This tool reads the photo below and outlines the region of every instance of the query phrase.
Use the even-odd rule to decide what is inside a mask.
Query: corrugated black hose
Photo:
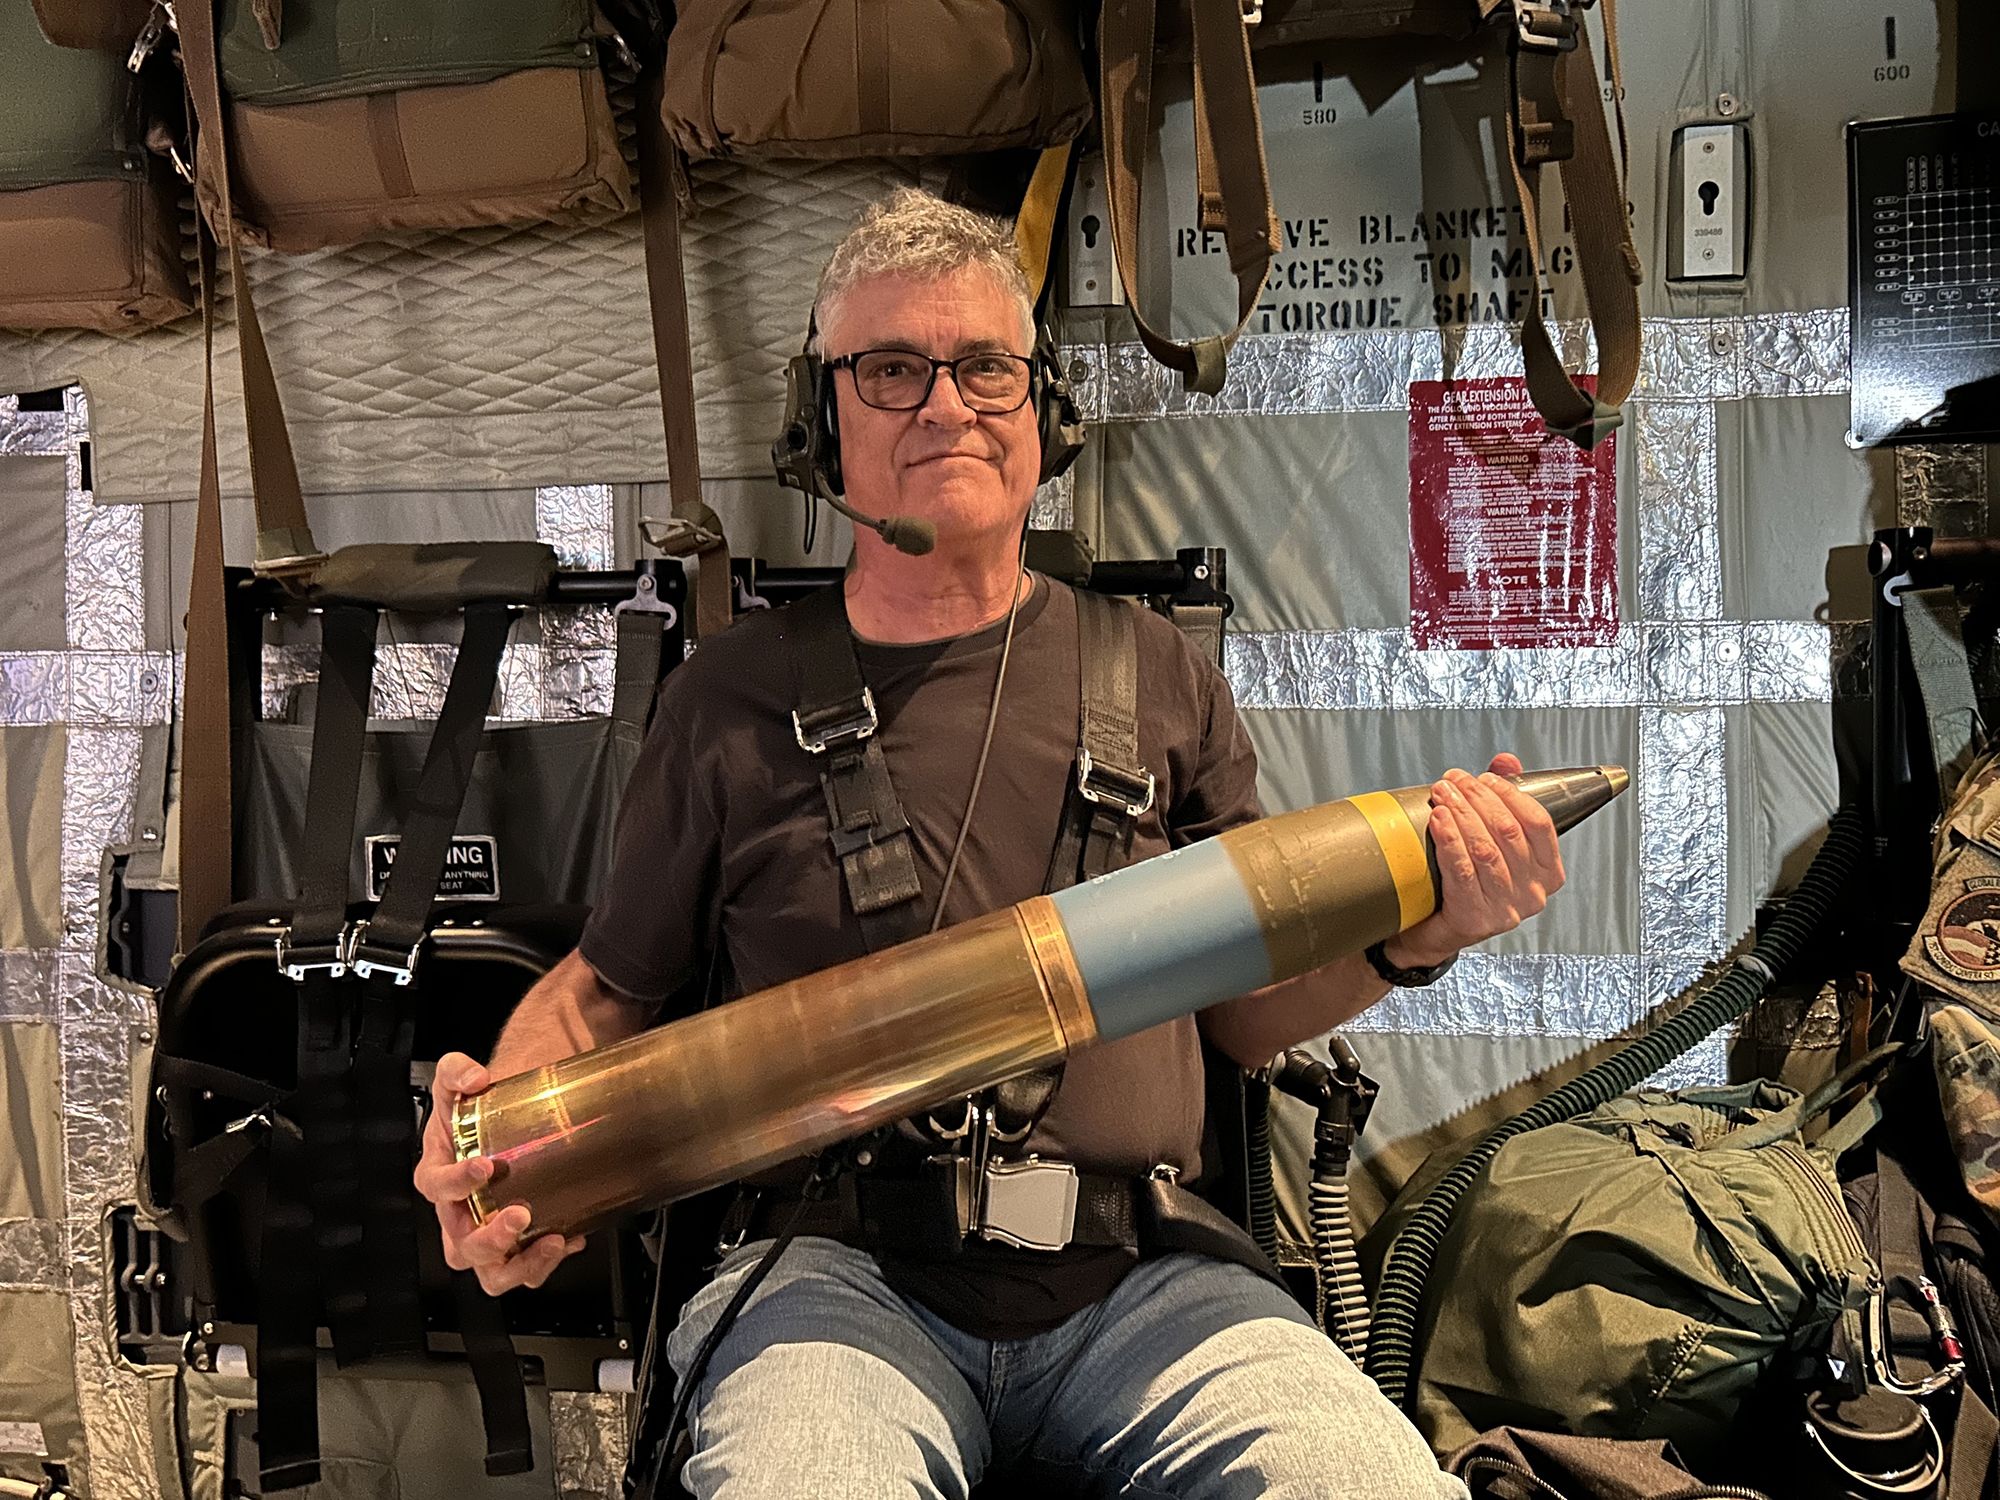
[[[1274,1266],[1278,1264],[1277,1205],[1270,1141],[1270,1085],[1252,1075],[1244,1080],[1244,1107],[1247,1148],[1247,1190],[1249,1224],[1253,1239]]]
[[[1372,1321],[1367,1370],[1392,1402],[1406,1409],[1411,1398],[1415,1340],[1425,1285],[1457,1205],[1505,1142],[1529,1130],[1571,1119],[1636,1087],[1717,1030],[1745,1013],[1818,931],[1860,865],[1868,841],[1862,811],[1843,806],[1830,821],[1826,841],[1766,932],[1712,989],[1656,1029],[1619,1050],[1492,1131],[1430,1190],[1393,1242],[1385,1264]]]

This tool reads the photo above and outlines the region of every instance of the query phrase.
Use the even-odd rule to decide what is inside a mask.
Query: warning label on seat
[[[1589,453],[1548,432],[1520,378],[1417,382],[1410,385],[1411,631],[1422,648],[1571,647],[1613,644],[1618,632],[1615,436],[1606,436]]]
[[[490,835],[458,835],[452,839],[437,890],[438,899],[454,901],[497,901],[500,895],[497,865],[497,839]],[[380,901],[402,841],[398,835],[379,835],[366,838],[370,900]]]

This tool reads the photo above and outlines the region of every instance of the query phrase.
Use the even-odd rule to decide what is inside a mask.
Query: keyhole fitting
[[[1095,249],[1099,233],[1102,227],[1101,222],[1095,214],[1087,214],[1082,220],[1080,226],[1087,248]]]
[[[1720,195],[1720,187],[1714,181],[1703,181],[1698,188],[1698,194],[1702,202],[1704,216],[1714,215],[1716,201]]]

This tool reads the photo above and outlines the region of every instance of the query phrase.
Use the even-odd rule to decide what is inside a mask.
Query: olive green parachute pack
[[[1872,1109],[1858,1105],[1810,1146],[1801,1132],[1858,1080],[1852,1068],[1807,1096],[1768,1081],[1668,1093],[1646,1089],[1508,1140],[1458,1207],[1431,1274],[1421,1325],[1423,1356],[1412,1417],[1436,1449],[1456,1449],[1484,1430],[1508,1425],[1619,1439],[1667,1439],[1698,1473],[1723,1465],[1777,1400],[1795,1396],[1793,1365],[1823,1357],[1838,1324],[1849,1347],[1861,1348],[1863,1317],[1882,1287],[1878,1270],[1844,1206],[1834,1173],[1837,1161],[1876,1120]]]

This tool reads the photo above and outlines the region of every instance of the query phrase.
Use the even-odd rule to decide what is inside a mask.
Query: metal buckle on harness
[[[1142,771],[1136,774],[1096,762],[1087,749],[1079,746],[1077,765],[1077,788],[1082,797],[1092,803],[1119,809],[1136,819],[1153,807],[1157,781],[1150,771]]]
[[[824,720],[816,713],[810,730],[797,709],[792,714],[797,743],[808,752],[816,755],[863,742],[874,735],[879,723],[871,691],[864,685],[860,696],[858,712],[844,713],[829,710]]]
[[[418,954],[422,946],[422,938],[413,944],[400,963],[376,958],[365,958],[360,955],[369,925],[365,919],[351,924],[346,936],[346,955],[348,963],[357,977],[365,979],[381,974],[392,978],[398,987],[408,986],[413,982]]]
[[[1080,1182],[1074,1165],[1030,1156],[1018,1162],[987,1162],[975,1228],[982,1238],[1032,1250],[1057,1252],[1069,1245],[1074,1233]]]
[[[1241,11],[1242,24],[1247,28],[1256,26],[1261,23],[1263,12],[1262,0],[1239,0]]]
[[[286,977],[296,982],[303,982],[309,973],[324,971],[333,979],[346,973],[348,966],[348,952],[345,931],[335,937],[330,945],[301,949],[294,948],[290,941],[291,928],[287,926],[277,932],[274,943],[277,966]]]
[[[1585,7],[1587,0],[1512,0],[1516,26],[1516,46],[1528,49],[1562,53],[1573,51],[1578,44],[1579,28],[1574,12]]]

